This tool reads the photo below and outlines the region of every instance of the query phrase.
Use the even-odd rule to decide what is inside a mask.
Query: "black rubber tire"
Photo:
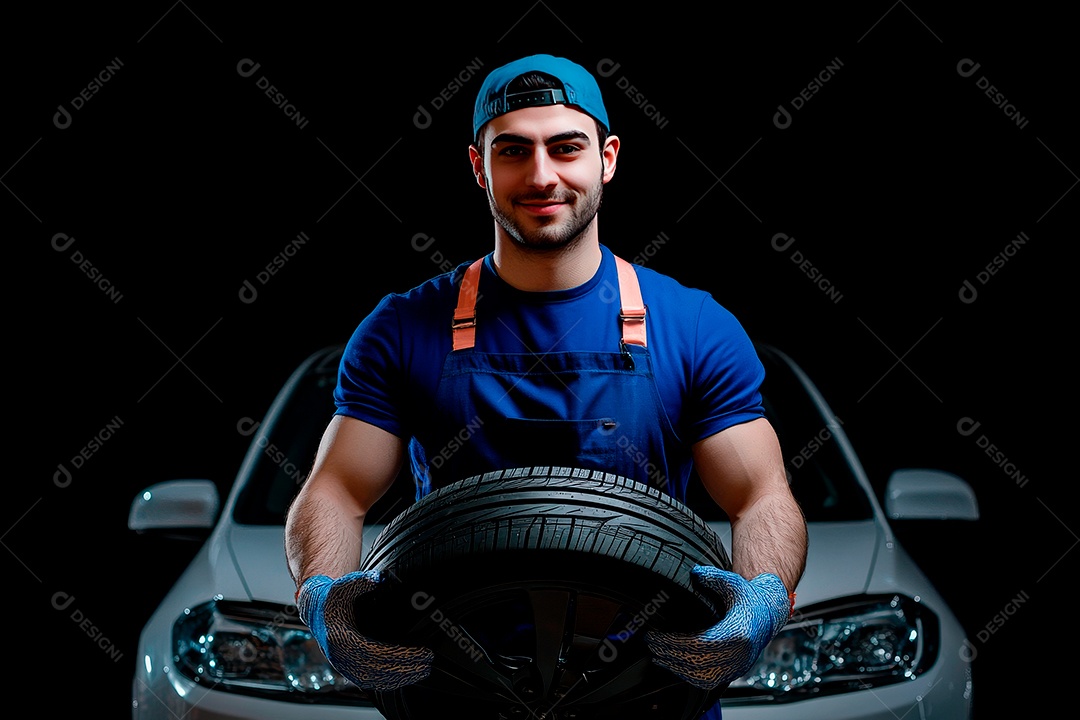
[[[373,694],[376,706],[389,720],[423,720],[461,715],[480,720],[511,718],[642,719],[687,720],[698,717],[716,701],[723,688],[708,692],[695,689],[652,662],[643,641],[644,629],[697,630],[713,624],[725,612],[691,586],[689,571],[698,563],[730,569],[730,559],[719,537],[690,509],[659,490],[610,473],[577,468],[541,467],[506,470],[475,476],[436,490],[395,517],[375,540],[361,569],[380,569],[389,579],[382,590],[358,601],[356,623],[361,632],[389,642],[428,646],[435,651],[435,667],[429,679],[396,691]]]

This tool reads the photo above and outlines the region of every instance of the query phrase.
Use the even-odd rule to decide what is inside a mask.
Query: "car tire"
[[[428,679],[395,691],[373,693],[374,704],[390,720],[416,720],[462,714],[475,719],[554,718],[639,720],[696,718],[716,702],[724,687],[708,692],[694,688],[653,663],[642,638],[646,629],[692,631],[711,626],[724,612],[713,597],[700,594],[690,582],[690,570],[697,564],[730,569],[730,560],[721,540],[698,515],[663,491],[611,473],[578,468],[537,467],[503,470],[467,478],[432,492],[394,518],[375,539],[361,569],[380,569],[387,581],[380,590],[358,600],[355,619],[360,632],[391,643],[430,646],[436,657]]]

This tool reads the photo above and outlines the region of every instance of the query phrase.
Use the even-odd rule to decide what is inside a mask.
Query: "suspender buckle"
[[[626,343],[644,346],[646,345],[646,329],[645,324],[647,311],[647,307],[643,305],[635,308],[623,308],[620,312],[619,316],[621,323],[624,348]]]

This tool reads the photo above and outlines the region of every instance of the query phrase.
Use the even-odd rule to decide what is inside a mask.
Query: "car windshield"
[[[862,520],[872,517],[870,503],[824,417],[790,366],[773,347],[758,345],[758,351],[767,371],[762,391],[766,413],[777,432],[786,463],[789,481],[808,521],[839,521]],[[325,348],[300,376],[269,430],[258,442],[259,452],[253,463],[250,475],[239,495],[233,518],[236,523],[252,525],[283,525],[287,508],[311,467],[323,430],[335,411],[332,395],[342,348]],[[407,467],[392,489],[368,513],[375,523],[385,523],[415,500],[415,490]],[[686,504],[706,521],[727,519],[696,480],[692,479]]]

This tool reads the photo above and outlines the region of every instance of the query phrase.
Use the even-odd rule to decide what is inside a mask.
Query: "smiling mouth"
[[[543,202],[519,202],[518,205],[522,207],[528,212],[540,215],[549,215],[554,213],[560,208],[566,205],[566,202],[556,201],[547,201]]]
[[[569,204],[569,200],[565,198],[545,197],[524,197],[516,200],[515,204],[530,210],[539,212],[550,211]]]

